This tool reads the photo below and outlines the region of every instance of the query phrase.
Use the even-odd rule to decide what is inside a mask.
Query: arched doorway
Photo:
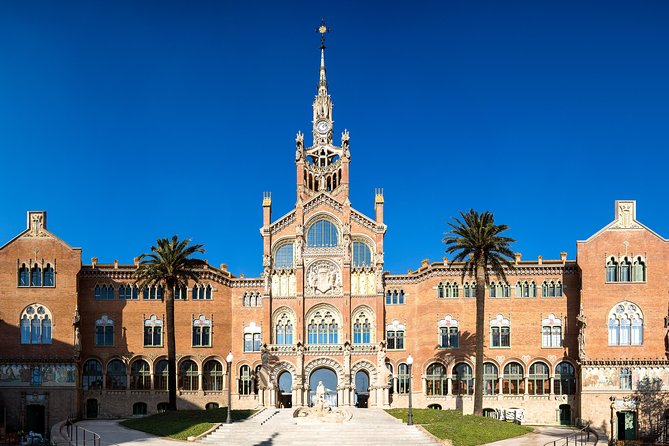
[[[560,423],[562,425],[571,425],[571,409],[570,405],[566,404],[559,405]]]
[[[319,382],[322,382],[325,388],[325,399],[331,407],[336,407],[338,403],[337,398],[337,375],[332,369],[326,368],[318,368],[311,373],[309,380],[310,391],[309,398],[309,405],[311,406],[314,404],[316,396],[316,390]]]
[[[292,376],[290,372],[284,371],[279,375],[278,382],[278,406],[284,408],[292,408]]]
[[[355,406],[361,408],[368,408],[369,392],[369,376],[367,372],[363,370],[359,370],[355,376]]]

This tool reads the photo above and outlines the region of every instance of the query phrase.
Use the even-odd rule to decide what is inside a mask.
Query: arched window
[[[206,347],[211,346],[211,332],[212,322],[203,315],[201,315],[193,321],[192,334],[192,347]]]
[[[179,370],[179,388],[183,390],[192,391],[199,389],[198,380],[198,366],[194,361],[190,360],[184,360],[181,364]]]
[[[372,265],[371,251],[367,244],[362,242],[354,241],[352,245],[353,254],[351,259],[353,259],[352,264],[353,267],[368,267]]]
[[[576,382],[575,369],[571,363],[564,361],[557,365],[554,383],[554,392],[558,395],[576,395]]]
[[[498,314],[495,319],[490,320],[491,340],[490,346],[493,348],[506,347],[510,347],[510,323],[509,319],[500,314]]]
[[[174,288],[174,299],[177,300],[186,300],[187,298],[188,290],[186,286],[178,286]],[[129,298],[131,297],[126,297]]]
[[[429,396],[434,396],[447,395],[448,391],[447,382],[447,377],[445,371],[445,367],[439,363],[434,363],[428,366],[426,376],[426,394]]]
[[[470,283],[466,281],[463,285],[464,295],[465,298],[472,298],[476,297],[476,285],[474,282]]]
[[[212,410],[217,409],[219,408],[219,404],[215,402],[210,402],[205,405],[205,410]]]
[[[619,374],[619,388],[622,390],[632,390],[632,373],[631,369],[627,368],[621,368]]]
[[[372,319],[368,309],[362,309],[355,312],[352,319],[353,343],[356,344],[368,344],[372,342],[371,336],[372,328]]]
[[[330,220],[321,219],[312,224],[309,229],[307,235],[307,246],[311,248],[334,247],[339,245],[338,238],[338,231],[336,225],[329,221]]]
[[[138,402],[133,404],[133,415],[137,416],[146,415],[147,413],[147,404],[143,402]]]
[[[404,346],[405,332],[406,328],[404,324],[398,323],[400,322],[396,320],[392,320],[394,321],[386,326],[386,332],[387,350],[404,350]]]
[[[204,364],[203,385],[205,391],[223,391],[223,369],[222,365],[219,361],[215,360],[209,360]]]
[[[205,288],[205,297],[203,297],[207,300],[211,300],[212,298],[212,288],[210,284],[207,284]]]
[[[28,306],[22,311],[20,320],[21,344],[52,344],[52,322],[51,314],[47,307],[36,303]]]
[[[149,364],[145,360],[139,359],[134,361],[131,365],[130,372],[130,389],[137,390],[149,390],[151,387],[151,380]]]
[[[88,359],[84,364],[82,372],[82,386],[83,390],[102,389],[102,365],[99,360],[92,359]]]
[[[458,321],[454,319],[448,314],[446,317],[438,322],[439,335],[438,344],[440,348],[457,348],[459,345],[459,336]]]
[[[252,381],[251,370],[248,365],[242,365],[240,368],[240,376],[238,381],[239,385],[239,395],[251,395]]]
[[[472,374],[472,369],[467,363],[458,363],[453,370],[453,393],[457,395],[472,395],[474,390],[474,380]]]
[[[607,261],[606,268],[606,282],[618,282],[618,264],[614,257],[612,257]]]
[[[498,369],[496,365],[492,363],[484,363],[483,378],[483,389],[485,395],[495,395],[499,393],[499,388]]]
[[[127,377],[126,364],[122,361],[118,359],[114,359],[108,363],[107,367],[106,380],[106,388],[110,390],[125,390],[127,387]]]
[[[275,252],[274,261],[274,269],[289,269],[293,268],[294,262],[294,254],[293,243],[289,242],[281,245]]]
[[[544,281],[542,284],[542,297],[562,297],[562,286],[560,281],[549,280],[551,281]]]
[[[164,413],[168,410],[169,404],[165,402],[162,402],[157,404],[157,412],[160,413]]]
[[[631,280],[631,263],[627,257],[624,257],[620,264],[619,268],[620,272],[619,279],[620,282],[630,282]]]
[[[40,267],[36,264],[32,266],[31,271],[31,281],[30,285],[34,287],[40,287],[42,284],[42,272]]]
[[[534,395],[542,395],[550,393],[549,374],[549,368],[544,362],[535,362],[530,366],[529,370],[528,389],[528,393]]]
[[[459,288],[457,283],[453,282],[454,283],[447,283],[446,286],[446,297],[449,298],[458,298],[459,296]]]
[[[24,262],[19,269],[18,274],[18,286],[22,287],[26,287],[30,286],[30,273],[28,268]]]
[[[168,390],[168,361],[163,359],[158,361],[155,366],[154,383],[154,388],[157,390]]]
[[[633,273],[632,280],[635,282],[646,282],[646,268],[645,263],[641,257],[637,257],[634,261],[633,266]]]
[[[155,314],[152,314],[149,318],[145,320],[144,325],[144,347],[158,347],[162,346],[163,321],[161,319],[157,318]]]
[[[308,343],[313,344],[339,344],[339,327],[338,318],[334,315],[332,311],[326,309],[322,309],[314,312],[308,320]]]
[[[260,372],[262,368],[262,365],[257,365],[254,370],[253,374],[252,375],[252,390],[255,395],[258,395],[259,391],[259,382]]]
[[[397,382],[398,380],[398,394],[407,394],[409,391],[409,378],[408,365],[404,363],[400,363],[398,367]]]
[[[43,272],[44,277],[43,284],[46,287],[53,287],[54,285],[54,270],[52,266],[48,263],[47,263],[45,268]]]
[[[244,352],[259,352],[261,348],[261,327],[256,325],[255,322],[251,322],[250,324],[244,327]]]
[[[389,290],[386,294],[386,305],[393,305],[404,304],[405,302],[405,295],[403,290],[395,290],[391,291]]]
[[[440,281],[439,284],[437,286],[437,297],[440,298],[444,298],[445,296],[445,287]]]
[[[547,318],[542,319],[542,348],[553,348],[562,346],[562,320],[551,313]]]
[[[502,388],[504,394],[515,395],[524,394],[524,379],[523,375],[524,371],[522,365],[516,362],[511,362],[504,367],[504,372]]]
[[[641,311],[635,304],[625,301],[615,306],[609,313],[608,332],[609,345],[642,345],[643,341],[643,315]]]
[[[114,346],[114,321],[107,316],[103,314],[100,319],[96,320],[96,327],[95,346]]]
[[[293,344],[293,333],[294,327],[293,316],[291,312],[285,311],[281,311],[278,316],[275,323],[275,343],[281,345],[289,345]]]

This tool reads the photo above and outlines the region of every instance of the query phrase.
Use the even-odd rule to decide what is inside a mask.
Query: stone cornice
[[[417,283],[432,277],[446,277],[461,278],[463,263],[452,264],[450,267],[442,262],[438,262],[403,275],[386,273],[385,280],[387,285],[396,285],[410,283]],[[559,276],[575,274],[579,274],[579,269],[575,262],[567,262],[564,264],[560,261],[544,261],[543,264],[524,262],[512,269],[506,270],[507,277],[533,276]]]
[[[590,367],[613,366],[662,366],[666,367],[669,366],[669,361],[665,358],[614,358],[612,359],[587,359],[580,361],[581,367]]]
[[[134,273],[137,268],[133,265],[118,265],[118,268],[113,265],[98,265],[94,267],[90,265],[83,265],[79,273],[80,277],[85,278],[95,278],[103,280],[125,280],[130,281],[134,280]],[[205,268],[199,270],[201,279],[215,282],[223,285],[230,286],[233,281],[239,280],[239,278],[235,278],[231,273],[217,269],[207,265]],[[243,280],[250,280],[248,279],[240,279]]]
[[[378,233],[385,233],[387,227],[383,224],[378,224],[373,220],[366,216],[351,208],[351,219],[357,223],[368,229]]]

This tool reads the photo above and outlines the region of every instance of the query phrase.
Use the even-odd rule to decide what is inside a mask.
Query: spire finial
[[[330,28],[326,26],[324,18],[323,18],[321,22],[321,24],[316,30],[316,32],[320,33],[321,41],[321,45],[320,47],[322,51],[326,48],[325,43],[325,34],[329,32]]]

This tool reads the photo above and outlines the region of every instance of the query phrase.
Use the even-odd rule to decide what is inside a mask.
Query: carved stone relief
[[[306,281],[305,294],[314,296],[325,295],[338,295],[342,294],[342,278],[340,268],[333,262],[326,260],[319,260],[312,263],[309,267],[306,276]]]

